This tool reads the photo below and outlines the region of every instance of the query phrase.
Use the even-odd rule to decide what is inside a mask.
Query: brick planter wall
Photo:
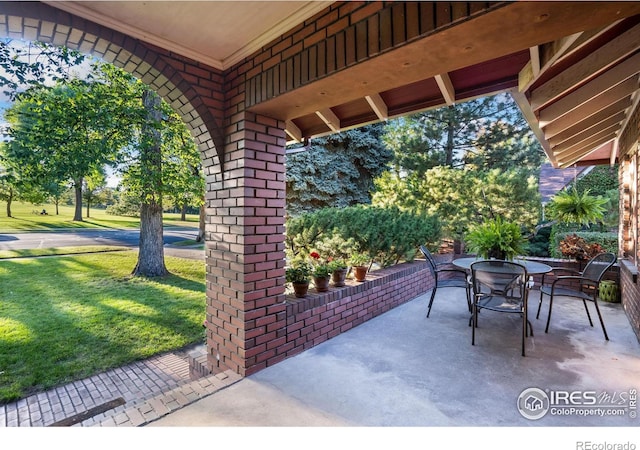
[[[317,294],[312,287],[306,297],[301,299],[291,295],[286,296],[286,321],[285,326],[272,330],[271,334],[262,334],[260,339],[269,336],[268,340],[255,343],[263,349],[254,356],[248,372],[252,373],[290,357],[321,343],[421,295],[432,287],[434,281],[424,261],[414,261],[371,272],[364,282],[359,282],[348,280],[346,286],[337,288],[332,286],[328,292]]]

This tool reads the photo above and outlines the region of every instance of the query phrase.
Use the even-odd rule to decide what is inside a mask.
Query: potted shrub
[[[310,277],[312,272],[311,266],[306,261],[296,261],[285,271],[286,281],[292,283],[295,296],[299,298],[305,297],[308,291]]]
[[[490,259],[513,260],[514,257],[524,252],[525,239],[522,234],[520,226],[513,222],[504,221],[501,217],[489,220],[471,229],[466,238],[469,249],[473,252],[486,259]]]
[[[334,286],[339,287],[344,286],[348,269],[346,261],[342,259],[336,259],[329,262],[329,268],[332,274],[332,279]]]
[[[330,278],[332,272],[328,262],[324,260],[320,257],[319,253],[315,252],[311,252],[310,256],[312,259],[312,274],[316,291],[321,292],[326,292],[328,289]]]
[[[367,264],[371,263],[370,262],[370,258],[367,254],[363,253],[357,253],[351,256],[351,263],[354,273],[355,280],[360,282],[365,281],[368,268]]]

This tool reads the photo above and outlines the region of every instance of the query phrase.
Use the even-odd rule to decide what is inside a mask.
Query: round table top
[[[553,270],[551,266],[539,262],[515,258],[513,262],[524,266],[529,274],[533,275],[536,274],[542,274],[550,272]],[[462,269],[469,270],[472,263],[479,261],[485,261],[481,258],[471,257],[466,257],[464,258],[459,258],[452,261],[452,264]]]

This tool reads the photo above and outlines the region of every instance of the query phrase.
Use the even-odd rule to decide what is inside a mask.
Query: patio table
[[[519,264],[523,265],[526,269],[529,275],[536,275],[545,274],[550,272],[554,269],[552,267],[546,264],[534,261],[531,261],[523,259],[514,259],[513,262]],[[482,261],[485,259],[473,257],[466,257],[464,258],[459,258],[452,261],[452,264],[456,266],[465,270],[470,270],[471,264],[478,261]]]

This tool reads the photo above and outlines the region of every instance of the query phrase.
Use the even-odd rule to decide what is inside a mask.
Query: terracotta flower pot
[[[345,282],[348,268],[344,268],[342,269],[335,270],[332,274],[332,279],[334,286],[339,287],[345,286]]]
[[[309,282],[307,281],[305,282],[294,282],[292,283],[294,291],[295,297],[299,298],[303,298],[306,297],[308,290],[309,286]]]
[[[324,292],[328,291],[330,278],[331,277],[327,276],[325,277],[314,277],[314,281],[315,287],[317,292]]]
[[[368,269],[367,266],[357,266],[353,267],[354,272],[354,276],[356,280],[356,281],[361,282],[365,281]]]

